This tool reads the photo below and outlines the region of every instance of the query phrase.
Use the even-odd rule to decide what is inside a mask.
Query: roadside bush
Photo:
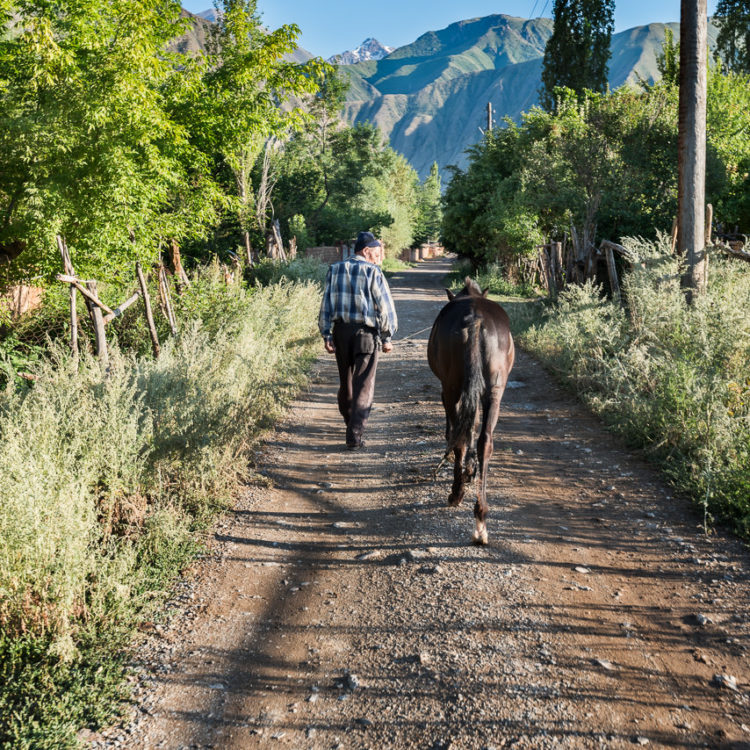
[[[276,283],[283,279],[299,281],[303,280],[316,281],[323,287],[329,265],[314,258],[298,257],[291,261],[285,262],[268,259],[263,259],[249,271],[251,281],[256,284],[266,285]]]
[[[624,308],[611,303],[592,285],[567,289],[542,325],[532,327],[522,338],[522,344],[574,386],[585,402],[631,443],[643,447],[680,489],[689,494],[705,510],[707,522],[711,516],[731,523],[741,535],[750,538],[750,323],[746,306],[737,302],[750,300],[750,275],[743,265],[713,255],[711,259],[709,292],[687,308],[679,283],[679,266],[663,246],[626,239],[627,246],[645,263],[624,278]]]
[[[98,702],[117,700],[117,679],[106,680],[99,691],[87,676],[91,664],[107,662],[119,675],[120,650],[137,620],[159,604],[174,575],[196,549],[201,524],[230,498],[240,479],[249,475],[251,448],[264,428],[268,428],[302,383],[313,352],[320,293],[315,283],[282,281],[264,288],[225,287],[212,270],[197,275],[178,303],[183,317],[178,336],[165,341],[158,361],[112,348],[109,378],[103,379],[98,362],[84,351],[77,370],[63,344],[51,344],[49,354],[30,368],[36,379],[32,386],[15,387],[11,380],[0,396],[0,627],[0,661],[4,662],[0,693],[0,747],[61,747],[70,741],[81,722],[103,714]],[[90,707],[72,709],[59,680],[75,682]],[[27,690],[29,681],[48,686],[32,696]]]

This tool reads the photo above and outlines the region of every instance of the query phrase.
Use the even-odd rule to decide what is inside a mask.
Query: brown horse
[[[457,506],[465,495],[465,485],[476,476],[478,454],[479,486],[474,512],[476,526],[472,542],[482,545],[487,543],[486,517],[488,512],[486,488],[488,466],[493,450],[493,432],[498,418],[500,403],[514,359],[514,346],[507,314],[500,305],[486,298],[487,290],[482,291],[472,279],[466,276],[464,288],[456,295],[446,289],[450,302],[442,308],[433,325],[428,344],[428,360],[430,367],[442,383],[442,399],[446,414],[446,450],[443,462],[454,452],[454,479],[448,505]]]

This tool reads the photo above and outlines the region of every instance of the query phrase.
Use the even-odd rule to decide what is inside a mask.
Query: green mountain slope
[[[480,139],[480,128],[486,127],[486,105],[492,103],[496,121],[505,116],[515,119],[537,102],[544,48],[552,32],[552,19],[527,20],[504,15],[494,15],[455,23],[442,30],[424,33],[414,43],[398,49],[383,59],[341,67],[351,82],[344,113],[347,122],[371,121],[379,127],[394,148],[405,155],[423,178],[435,160],[442,169],[449,164],[464,165],[466,148]],[[642,79],[653,82],[658,76],[656,59],[662,48],[667,26],[679,37],[679,23],[636,27],[613,36],[609,78],[612,89]],[[709,43],[715,45],[716,27],[709,25]]]

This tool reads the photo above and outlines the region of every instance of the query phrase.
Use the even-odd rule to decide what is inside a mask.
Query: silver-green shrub
[[[688,307],[678,281],[681,268],[662,243],[652,244],[635,239],[625,242],[638,261],[624,279],[624,307],[611,303],[592,285],[565,290],[544,324],[532,328],[522,337],[522,343],[572,384],[589,406],[633,443],[645,447],[681,489],[686,490],[712,514],[734,523],[742,534],[750,534],[750,314],[750,274],[746,265],[711,254],[709,292]]]
[[[251,445],[279,413],[301,383],[312,354],[320,295],[319,286],[311,282],[281,282],[265,288],[219,288],[216,274],[197,278],[178,304],[195,315],[182,319],[178,336],[165,342],[158,360],[112,351],[109,375],[104,378],[98,362],[84,353],[77,369],[63,346],[52,346],[52,355],[36,366],[34,385],[21,392],[9,385],[0,396],[0,626],[7,632],[45,633],[54,638],[61,657],[72,654],[77,629],[104,619],[128,619],[152,596],[147,580],[161,553],[186,538],[194,520],[229,497],[239,478],[248,474]]]

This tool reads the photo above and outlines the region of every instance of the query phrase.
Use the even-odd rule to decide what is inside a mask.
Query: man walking
[[[339,374],[338,406],[346,424],[346,448],[356,450],[363,446],[362,436],[372,407],[379,348],[386,354],[393,349],[391,339],[398,326],[397,317],[388,285],[382,272],[376,263],[380,257],[381,243],[369,232],[360,232],[355,243],[354,256],[334,264],[329,268],[319,316],[319,329],[323,338],[326,351],[335,353]]]

